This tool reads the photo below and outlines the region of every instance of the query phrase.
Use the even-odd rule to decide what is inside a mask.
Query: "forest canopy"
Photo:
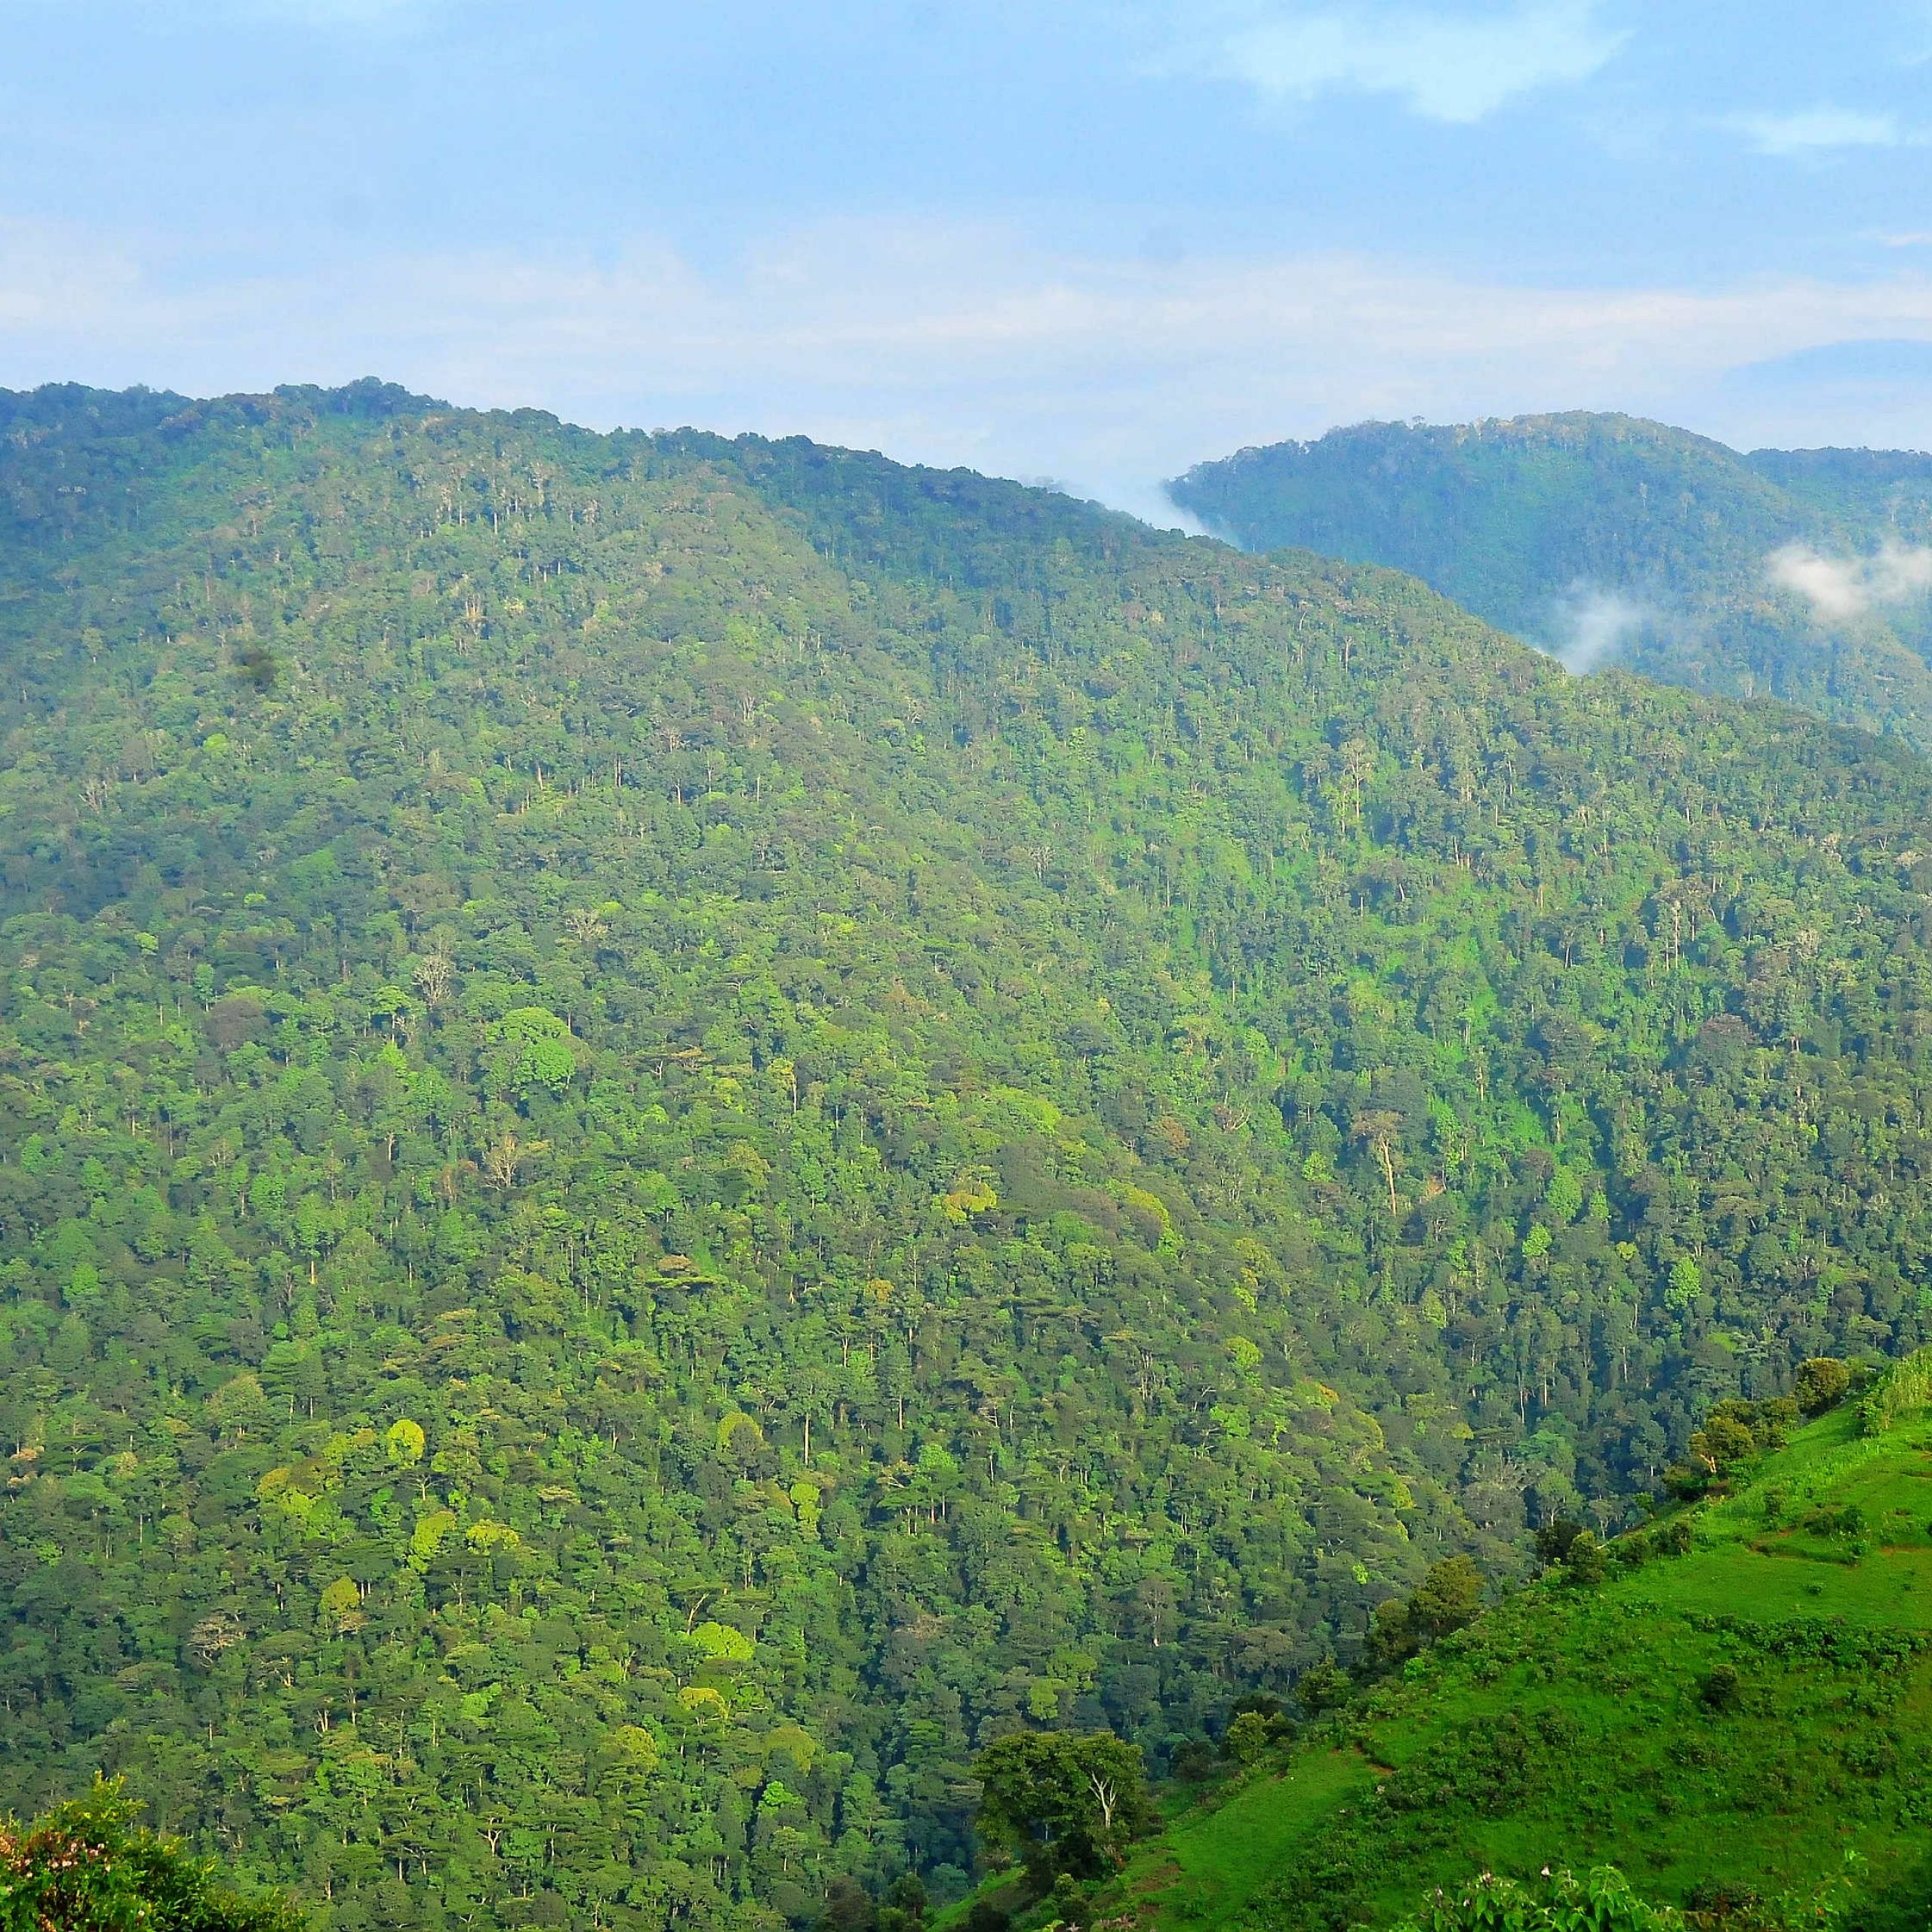
[[[789,441],[590,432],[365,386],[208,401],[62,389],[0,399],[0,1800],[24,1811],[118,1770],[167,1829],[302,1897],[321,1927],[761,1925],[811,1919],[834,1884],[964,1885],[980,1753],[1014,1733],[1114,1734],[1156,1771],[1241,1697],[1358,1655],[1374,1611],[1459,1555],[1506,1575],[1558,1517],[1610,1527],[1680,1458],[1714,1403],[1780,1394],[1800,1361],[1899,1351],[1927,1336],[1928,774],[1900,746],[1764,706],[1564,672],[1401,576],[1167,536],[1054,494]]]

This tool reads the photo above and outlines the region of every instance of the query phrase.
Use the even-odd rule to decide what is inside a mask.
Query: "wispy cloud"
[[[0,384],[70,379],[208,392],[377,374],[465,403],[540,405],[592,425],[677,423],[809,435],[918,460],[1026,476],[1051,472],[1082,493],[1159,510],[1152,482],[1227,450],[1371,417],[1450,420],[1552,408],[1618,408],[1727,433],[1711,416],[1731,368],[1851,338],[1932,340],[1932,275],[1908,274],[1839,285],[1795,278],[1716,289],[1555,286],[1450,276],[1354,256],[1192,253],[1183,261],[1048,248],[1001,224],[873,220],[795,226],[724,262],[701,263],[648,235],[599,260],[568,252],[312,251],[288,273],[222,275],[169,255],[152,231],[121,234],[0,220]],[[1792,405],[1783,393],[1732,401],[1737,434],[1783,441]],[[1932,387],[1919,402],[1888,395],[1874,440],[1932,438]],[[1820,440],[1847,439],[1841,417]]]
[[[1652,613],[1646,605],[1622,593],[1580,583],[1555,608],[1557,637],[1554,653],[1571,671],[1581,674],[1595,669],[1617,655],[1626,644],[1651,620]]]
[[[1306,101],[1335,91],[1393,94],[1421,115],[1452,124],[1478,122],[1514,97],[1545,86],[1583,81],[1607,63],[1628,36],[1601,26],[1594,0],[1518,0],[1513,6],[1476,12],[1382,5],[1247,8],[1204,28],[1198,14],[1190,33],[1205,42],[1185,63],[1247,85],[1267,97]]]
[[[1894,542],[1865,556],[1830,556],[1803,543],[1792,543],[1772,552],[1767,559],[1767,573],[1774,584],[1795,592],[1810,604],[1814,617],[1823,623],[1840,623],[1864,614],[1875,607],[1903,603],[1932,591],[1932,548],[1904,546]]]
[[[1822,106],[1783,114],[1741,114],[1727,117],[1724,125],[1746,137],[1758,152],[1773,155],[1793,155],[1850,148],[1887,148],[1915,142],[1920,138],[1903,127],[1895,115]]]

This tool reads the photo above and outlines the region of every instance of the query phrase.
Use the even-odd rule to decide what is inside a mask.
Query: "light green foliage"
[[[1894,1426],[1900,1417],[1932,1407],[1932,1348],[1918,1349],[1894,1365],[1860,1406],[1863,1426],[1868,1434],[1881,1435]]]
[[[1681,1912],[1653,1904],[1638,1896],[1615,1867],[1599,1867],[1579,1878],[1567,1870],[1557,1870],[1529,1884],[1485,1873],[1453,1890],[1438,1890],[1393,1932],[1675,1932],[1684,1924]]]

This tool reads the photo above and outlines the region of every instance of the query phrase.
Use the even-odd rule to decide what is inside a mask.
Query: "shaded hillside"
[[[1921,749],[1932,744],[1931,559],[1909,553],[1932,537],[1932,457],[1906,452],[1761,451],[1743,456],[1711,440],[1638,418],[1577,413],[1442,427],[1371,423],[1200,465],[1170,487],[1177,502],[1253,549],[1297,546],[1409,570],[1488,620],[1587,666],[1614,660],[1671,682],[1730,695],[1772,695],[1828,718],[1899,733]]]
[[[211,402],[58,389],[0,401],[0,1422],[11,1463],[0,1508],[0,1800],[23,1807],[120,1768],[168,1826],[300,1892],[324,1926],[759,1924],[811,1914],[832,1876],[963,1882],[974,1752],[1016,1723],[1109,1725],[1164,1758],[1242,1689],[1288,1681],[1447,1551],[1509,1569],[1527,1522],[1647,1486],[1715,1395],[1774,1387],[1800,1356],[1921,1340],[1932,1111],[1925,937],[1932,778],[1898,747],[1780,712],[1561,670],[1391,572],[1245,556],[1017,486],[758,438],[589,435],[534,414],[477,416],[370,385]]]
[[[1611,1547],[1607,1580],[1581,1585],[1563,1568],[1450,1637],[1288,1752],[1272,1755],[1142,1850],[1121,1887],[1140,1926],[1320,1927],[1393,1922],[1436,1885],[1458,1887],[1479,1871],[1530,1878],[1543,1867],[1617,1863],[1646,1895],[1752,1921],[1807,1922],[1820,1895],[1846,1906],[1857,1926],[1918,1925],[1932,1894],[1924,1824],[1932,1751],[1932,1429],[1922,1356],[1912,1406],[1870,1434],[1855,1403],[1801,1429],[1788,1447],[1743,1469],[1726,1493]]]

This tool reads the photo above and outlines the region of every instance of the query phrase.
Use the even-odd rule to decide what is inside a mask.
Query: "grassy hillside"
[[[1660,1549],[1635,1567],[1616,1559],[1600,1586],[1546,1580],[1439,1643],[1341,1718],[1317,1724],[1306,1743],[1248,1771],[1232,1791],[1183,1814],[1142,1851],[1119,1890],[1140,1924],[1168,1928],[1334,1927],[1392,1922],[1429,1889],[1487,1871],[1527,1878],[1547,1865],[1620,1864],[1649,1897],[1709,1907],[1809,1898],[1850,1879],[1845,1900],[1860,1925],[1918,1925],[1932,1895],[1925,1831],[1932,1763],[1932,1415],[1915,1406],[1872,1434],[1854,1403],[1810,1423],[1719,1498],[1666,1516],[1634,1541]],[[1687,1529],[1687,1553],[1661,1553]]]
[[[1860,576],[1860,565],[1888,545],[1923,545],[1932,534],[1932,457],[1909,453],[1842,451],[1736,452],[1709,439],[1641,419],[1578,412],[1451,426],[1367,423],[1200,465],[1170,486],[1177,501],[1251,549],[1297,546],[1409,570],[1493,623],[1590,663],[1614,660],[1669,681],[1730,694],[1770,694],[1827,717],[1901,734],[1922,749],[1932,743],[1932,606],[1917,579]],[[1774,575],[1769,560],[1791,545],[1850,566],[1854,595],[1823,608]]]
[[[328,1927],[769,1926],[811,1919],[832,1882],[964,1884],[976,1752],[1016,1726],[1112,1727],[1159,1765],[1245,1690],[1279,1690],[1451,1552],[1516,1568],[1527,1525],[1566,1509],[1616,1523],[1717,1396],[1768,1392],[1806,1355],[1913,1347],[1930,1331],[1930,774],[1895,743],[1622,678],[1580,681],[1400,575],[1188,541],[1049,494],[793,441],[585,433],[535,414],[473,414],[374,385],[211,401],[60,389],[0,401],[0,1801],[25,1810],[106,1767],[244,1878],[292,1885]]]

